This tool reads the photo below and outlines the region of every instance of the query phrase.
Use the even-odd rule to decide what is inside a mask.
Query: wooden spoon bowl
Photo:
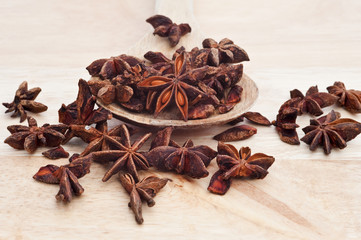
[[[155,119],[153,114],[145,113],[134,113],[114,103],[107,105],[103,104],[100,100],[96,101],[99,105],[112,112],[115,117],[123,121],[136,125],[146,127],[154,127],[159,128],[168,126],[172,126],[176,128],[204,128],[216,125],[221,125],[233,120],[249,109],[254,103],[258,96],[258,89],[254,81],[244,73],[241,80],[238,84],[243,87],[241,102],[236,105],[230,112],[223,114],[214,114],[205,119],[191,120],[185,121],[178,116],[174,111],[166,111],[162,113]],[[188,51],[195,47],[201,47],[201,44],[204,39],[197,22],[193,14],[193,0],[187,0],[181,1],[177,0],[156,0],[156,13],[170,17],[175,23],[189,23],[192,28],[192,32],[182,37],[178,45],[174,48],[170,47],[167,38],[162,38],[153,35],[153,31],[149,31],[143,38],[127,51],[127,54],[143,59],[143,55],[148,51],[159,51],[170,58],[176,49],[183,45]]]

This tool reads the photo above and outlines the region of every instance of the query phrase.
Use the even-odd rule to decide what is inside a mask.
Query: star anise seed
[[[152,208],[155,204],[155,201],[153,199],[160,190],[166,185],[168,181],[171,181],[171,179],[165,178],[159,178],[155,176],[149,176],[141,180],[140,182],[136,183],[133,178],[131,174],[119,174],[120,181],[125,190],[130,194],[130,201],[128,205],[132,210],[134,212],[136,221],[138,224],[142,224],[144,220],[142,214],[142,201],[146,201],[148,206]]]
[[[6,113],[15,111],[14,112],[11,116],[11,117],[15,117],[19,115],[20,115],[20,122],[24,122],[27,117],[27,115],[26,111],[29,111],[35,113],[39,113],[47,110],[47,106],[41,103],[35,101],[33,100],[37,97],[41,90],[41,88],[33,88],[28,90],[28,83],[25,81],[21,83],[16,92],[15,95],[13,102],[9,103],[3,103],[3,105],[7,108],[9,108],[4,112]]]
[[[208,190],[213,193],[223,195],[227,192],[231,184],[232,178],[239,178],[262,179],[268,174],[268,168],[275,162],[275,158],[262,153],[258,153],[251,155],[251,149],[248,147],[242,147],[238,152],[236,148],[232,145],[219,142],[218,145],[218,151],[217,162],[219,169],[212,177],[209,185]]]

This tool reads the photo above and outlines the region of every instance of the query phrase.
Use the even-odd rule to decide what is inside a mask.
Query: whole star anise
[[[146,201],[148,206],[152,208],[155,204],[155,201],[153,199],[156,195],[167,183],[171,179],[165,178],[159,178],[155,176],[149,176],[141,180],[140,182],[136,183],[133,178],[131,174],[119,174],[120,181],[125,190],[130,194],[130,201],[128,205],[132,210],[134,212],[137,223],[142,224],[144,220],[142,216],[142,200]]]
[[[102,180],[104,182],[110,179],[111,176],[115,174],[124,169],[132,175],[136,182],[138,182],[139,178],[137,170],[146,170],[149,168],[149,164],[147,160],[141,153],[137,152],[147,140],[151,136],[151,132],[137,139],[133,144],[131,144],[129,131],[126,125],[121,125],[120,129],[118,129],[122,138],[121,142],[112,141],[113,147],[119,150],[107,150],[95,152],[91,153],[92,160],[98,162],[103,163],[110,162],[114,162],[110,168],[105,174]]]
[[[176,46],[179,42],[180,38],[184,35],[190,32],[191,32],[191,28],[189,24],[183,23],[179,24],[173,23],[173,21],[169,18],[165,16],[161,15],[155,15],[145,20],[153,26],[154,30],[153,34],[155,35],[159,35],[161,37],[168,37],[169,42],[171,47],[172,47]]]
[[[16,149],[24,149],[30,153],[33,153],[37,148],[39,146],[55,147],[60,145],[64,138],[64,134],[68,128],[68,126],[64,124],[60,124],[54,125],[45,124],[39,128],[36,121],[33,117],[28,117],[28,126],[18,125],[12,125],[7,127],[11,135],[3,141],[8,144],[12,147]]]
[[[280,108],[277,116],[275,121],[272,121],[272,125],[274,125],[275,126],[281,140],[286,143],[293,145],[297,145],[300,144],[297,132],[296,130],[299,126],[300,125],[296,124],[296,120],[298,115],[298,109],[291,107],[294,103],[299,101],[299,99],[293,98],[284,103]]]
[[[219,142],[218,145],[218,151],[217,162],[219,169],[212,177],[209,185],[208,190],[213,193],[223,195],[227,192],[231,184],[232,178],[239,178],[262,179],[268,174],[268,168],[272,165],[275,160],[274,157],[262,153],[258,153],[251,155],[251,149],[248,147],[242,147],[238,152],[236,148],[232,145]]]
[[[175,142],[170,139],[170,135],[172,131],[168,129],[162,130],[163,131],[160,136],[159,134],[156,142],[152,143],[153,149],[147,153],[146,152],[146,157],[151,165],[160,170],[169,171],[173,170],[180,174],[187,175],[194,178],[202,178],[208,176],[207,166],[209,165],[211,161],[218,153],[209,147],[204,145],[194,146],[193,142],[190,139],[186,141],[182,147]]]
[[[319,92],[317,86],[312,86],[307,91],[305,96],[297,89],[295,89],[291,91],[290,92],[291,99],[298,99],[296,102],[295,100],[291,106],[292,107],[294,107],[298,109],[298,115],[300,115],[304,113],[309,113],[313,115],[318,116],[323,114],[322,108],[333,105],[337,100],[337,98],[331,94],[324,92]]]
[[[324,152],[327,154],[331,153],[331,149],[335,147],[342,149],[347,146],[346,142],[354,139],[357,135],[361,133],[361,123],[351,119],[347,118],[340,118],[340,114],[332,110],[330,113],[324,116],[317,119],[310,119],[310,125],[302,129],[306,135],[300,140],[310,145],[310,150],[314,150],[320,145],[324,147]]]
[[[223,39],[218,43],[214,40],[210,38],[206,38],[202,43],[203,47],[208,50],[208,59],[207,63],[212,66],[218,66],[223,63],[238,63],[244,61],[249,61],[249,59],[248,55],[245,50],[234,44],[230,39],[226,38]]]
[[[175,59],[174,70],[175,74],[166,76],[153,76],[146,79],[142,81],[138,84],[138,87],[145,89],[149,91],[147,101],[147,105],[150,106],[155,97],[158,92],[155,110],[154,115],[155,117],[165,108],[170,105],[173,100],[181,113],[184,120],[187,121],[188,119],[188,108],[190,99],[198,97],[204,97],[205,94],[200,90],[194,86],[193,86],[186,82],[192,81],[191,77],[189,72],[186,72],[186,66],[185,51]],[[194,75],[200,74],[201,70],[200,69]],[[196,79],[198,77],[192,76]]]
[[[19,115],[20,115],[20,122],[24,122],[27,117],[27,115],[26,111],[29,111],[35,113],[39,113],[47,110],[47,106],[41,103],[35,101],[33,100],[37,97],[41,90],[42,89],[38,87],[34,88],[28,90],[28,83],[25,81],[20,84],[20,85],[15,94],[15,96],[13,102],[9,103],[3,103],[3,105],[7,108],[9,108],[4,112],[6,113],[14,111],[14,112],[11,116],[11,117],[15,117]]]
[[[60,189],[56,196],[56,199],[67,203],[71,201],[73,195],[80,196],[84,191],[83,187],[79,183],[78,179],[90,172],[91,161],[89,156],[86,157],[78,158],[67,165],[63,165],[59,167],[54,165],[47,165],[40,168],[33,178],[38,181],[51,184],[59,184]]]
[[[346,88],[343,82],[335,82],[333,86],[331,86],[327,87],[328,92],[338,97],[338,103],[342,106],[347,110],[354,113],[361,113],[361,91],[352,89],[348,90]]]

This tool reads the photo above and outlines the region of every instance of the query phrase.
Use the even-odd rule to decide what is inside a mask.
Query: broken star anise
[[[154,94],[158,94],[154,114],[155,117],[165,108],[170,105],[173,100],[180,111],[184,120],[187,121],[188,119],[188,111],[189,101],[193,98],[200,98],[204,96],[203,92],[194,86],[193,86],[186,82],[191,81],[190,73],[186,72],[186,61],[185,57],[186,53],[184,52],[176,57],[174,65],[174,75],[160,76],[153,76],[146,79],[138,83],[138,87],[149,91],[146,105],[150,106],[154,98]],[[198,69],[200,70],[194,74],[199,74],[203,70]]]
[[[325,154],[330,154],[332,148],[335,147],[342,149],[347,146],[346,142],[354,139],[357,135],[361,133],[361,123],[351,119],[347,118],[340,118],[340,114],[332,110],[330,113],[324,116],[317,119],[310,119],[310,125],[302,129],[306,135],[300,140],[310,145],[310,150],[315,150],[319,145],[323,146]]]
[[[51,184],[59,184],[60,189],[56,196],[56,199],[67,203],[71,201],[73,195],[80,196],[84,191],[83,187],[79,183],[78,179],[90,172],[91,161],[89,156],[85,157],[79,158],[66,165],[63,165],[59,167],[54,165],[47,165],[40,168],[33,178],[38,181]]]
[[[103,163],[110,162],[114,162],[110,168],[105,174],[102,180],[104,182],[110,179],[112,175],[113,175],[124,169],[132,175],[136,182],[138,182],[139,178],[137,170],[146,170],[149,168],[149,164],[147,160],[141,153],[137,152],[148,139],[151,135],[151,133],[146,134],[138,139],[132,144],[131,144],[129,131],[126,125],[123,124],[117,131],[119,130],[122,138],[121,142],[112,141],[113,146],[118,150],[107,150],[95,152],[91,154],[93,161]]]
[[[63,135],[68,128],[68,126],[64,124],[59,124],[55,125],[45,124],[38,128],[37,122],[34,118],[28,117],[28,126],[18,125],[12,125],[7,127],[7,128],[11,134],[10,136],[6,138],[4,142],[8,144],[12,147],[16,149],[24,149],[30,153],[32,153],[36,150],[38,146],[42,146],[53,147],[59,146],[65,137]]]
[[[67,158],[69,157],[69,153],[65,151],[63,147],[59,146],[58,147],[50,149],[44,152],[42,152],[42,155],[49,159],[53,159],[53,160],[61,158]]]
[[[338,97],[338,103],[342,106],[347,110],[354,113],[361,113],[361,91],[352,89],[348,90],[346,88],[343,82],[335,82],[333,86],[331,86],[327,87],[328,92]]]
[[[142,224],[144,220],[142,214],[142,200],[147,202],[148,207],[152,207],[155,205],[155,201],[153,199],[156,195],[167,183],[171,179],[165,178],[159,178],[155,176],[149,176],[141,180],[140,182],[136,183],[133,178],[131,174],[119,174],[120,181],[125,190],[130,194],[130,201],[128,205],[132,210],[134,212],[136,221],[138,224]]]
[[[153,146],[157,146],[147,153],[146,152],[146,157],[151,165],[160,170],[169,171],[173,170],[180,174],[187,175],[194,178],[202,178],[208,176],[207,166],[209,165],[211,161],[218,153],[209,147],[204,145],[194,146],[193,142],[190,139],[186,141],[182,147],[170,139],[171,129],[167,128],[162,130],[162,134],[157,136],[157,142],[152,143]]]
[[[223,63],[238,63],[244,61],[249,61],[249,59],[248,55],[245,50],[234,44],[230,39],[226,38],[223,39],[218,43],[214,40],[210,38],[206,38],[202,43],[203,47],[208,50],[208,59],[207,63],[212,66],[218,66]]]
[[[257,153],[251,156],[251,149],[248,147],[242,147],[238,152],[236,148],[232,145],[219,142],[218,145],[218,151],[217,162],[219,169],[212,177],[209,185],[208,190],[213,193],[223,195],[227,192],[231,184],[232,178],[239,178],[262,179],[268,174],[268,168],[272,165],[275,160],[274,157],[261,153]]]
[[[323,92],[319,92],[317,86],[312,86],[307,91],[305,97],[302,93],[302,92],[297,89],[295,89],[291,91],[290,92],[291,99],[298,99],[296,102],[295,100],[291,106],[292,107],[294,107],[298,109],[298,115],[300,115],[304,113],[309,113],[313,115],[318,116],[323,114],[322,108],[333,105],[337,101],[337,97],[329,93]]]
[[[214,136],[213,139],[217,140],[218,141],[226,142],[233,141],[237,141],[247,139],[257,133],[257,129],[251,126],[245,124],[230,128]]]
[[[6,113],[14,111],[14,112],[11,116],[11,117],[15,117],[19,115],[20,115],[20,122],[24,122],[27,117],[27,115],[26,111],[29,111],[35,113],[39,113],[47,110],[47,106],[41,103],[35,101],[33,100],[37,97],[41,90],[42,89],[38,87],[34,88],[28,90],[28,83],[25,81],[20,84],[20,85],[15,94],[15,96],[13,102],[9,103],[3,103],[3,105],[7,108],[9,108],[4,112]]]
[[[177,24],[175,23],[169,18],[165,16],[161,15],[155,15],[145,20],[153,26],[154,30],[153,34],[155,35],[159,35],[161,37],[168,37],[169,42],[171,47],[172,47],[176,46],[179,42],[180,38],[184,35],[190,32],[191,32],[191,27],[186,23]]]

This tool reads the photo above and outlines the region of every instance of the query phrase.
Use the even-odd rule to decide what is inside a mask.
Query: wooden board
[[[0,144],[0,239],[221,239],[361,239],[361,217],[361,170],[360,136],[348,143],[348,147],[342,150],[334,150],[327,157],[320,148],[314,152],[308,151],[308,145],[290,146],[281,142],[273,127],[257,127],[259,133],[247,140],[233,143],[236,147],[251,146],[253,153],[262,152],[277,158],[265,180],[234,181],[231,190],[224,196],[211,195],[206,189],[211,176],[200,180],[186,178],[170,173],[155,173],[173,179],[155,198],[156,204],[152,209],[144,205],[143,212],[145,222],[141,227],[135,223],[133,213],[127,208],[128,198],[115,176],[107,184],[100,181],[107,168],[98,164],[92,165],[91,172],[79,181],[85,189],[84,194],[67,205],[57,202],[54,197],[58,190],[58,186],[39,183],[32,179],[33,174],[42,166],[49,164],[66,164],[66,159],[52,161],[41,157],[42,148],[31,155],[11,148],[6,144]],[[252,61],[245,64],[245,72],[251,76],[259,88],[259,98],[251,110],[258,111],[273,121],[280,105],[289,97],[289,90],[297,88],[305,92],[309,86],[316,85],[323,91],[335,81],[344,81],[348,88],[361,89],[361,66],[359,62],[361,51],[360,15],[361,7],[358,1],[312,1],[296,0],[291,2],[262,0],[253,2],[231,1],[221,5],[218,1],[199,0],[194,3],[194,13],[205,36],[219,40],[224,37],[230,38],[247,50]],[[76,85],[79,78],[89,79],[85,68],[93,59],[117,55],[123,52],[152,28],[143,20],[154,13],[154,2],[148,1],[80,1],[73,3],[40,0],[30,4],[23,0],[5,0],[0,9],[1,22],[0,31],[0,90],[1,102],[11,101],[18,85],[26,79],[31,87],[39,86],[43,89],[37,100],[50,106],[47,112],[34,115],[40,124],[57,122],[57,111],[62,103],[69,103],[76,98]],[[180,143],[191,137],[196,144],[207,144],[216,150],[217,142],[210,138],[229,126],[219,126],[206,129],[190,130],[179,130],[174,133],[174,139]],[[4,140],[9,135],[6,126],[18,123],[18,119],[13,119],[7,114],[2,113],[0,127],[0,139]],[[73,140],[64,148],[71,153],[80,152],[86,145],[80,141]],[[351,114],[336,106],[343,116],[361,121],[361,115]],[[297,119],[301,127],[308,125],[310,116],[306,115]],[[211,174],[218,169],[214,160],[208,169]],[[120,122],[112,119],[111,124],[115,125]],[[323,110],[329,113],[331,107]],[[298,133],[302,137],[302,132],[299,128]]]

